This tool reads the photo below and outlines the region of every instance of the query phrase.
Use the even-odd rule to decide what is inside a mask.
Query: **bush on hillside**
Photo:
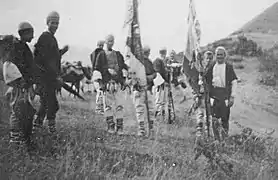
[[[232,37],[222,39],[209,44],[205,47],[202,48],[205,50],[210,50],[214,52],[215,50],[218,46],[222,46],[226,48],[227,51],[230,56],[236,55],[251,56],[251,57],[258,56],[262,53],[261,49],[256,42],[250,39],[248,39],[243,35],[239,35],[236,39],[230,38]]]
[[[257,56],[258,54],[258,46],[256,42],[250,39],[249,40],[243,35],[239,36],[238,37],[238,41],[235,46],[236,46],[235,49],[236,49],[235,52],[237,54],[247,56],[252,56],[250,57]]]
[[[244,69],[244,65],[241,63],[236,63],[238,64],[234,64],[234,68],[237,69]]]
[[[275,53],[274,49],[269,49],[271,50],[265,50],[261,55],[259,58],[260,64],[260,72],[263,72],[262,75],[260,82],[266,85],[273,86],[277,85],[278,75],[278,57]]]
[[[243,56],[237,55],[232,55],[234,56],[229,56],[229,61],[233,63],[239,63],[243,61],[244,60]]]

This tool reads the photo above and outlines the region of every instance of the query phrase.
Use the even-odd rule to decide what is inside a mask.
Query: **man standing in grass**
[[[133,87],[133,95],[136,114],[137,119],[139,126],[138,137],[142,137],[146,135],[145,126],[145,116],[146,110],[145,106],[146,106],[145,102],[146,98],[145,89],[146,87],[147,92],[149,117],[149,137],[152,138],[154,137],[154,127],[155,115],[154,108],[155,106],[154,101],[154,97],[152,92],[152,88],[154,84],[153,80],[155,79],[156,75],[156,73],[153,67],[153,65],[150,59],[149,60],[150,51],[150,47],[148,46],[144,46],[143,50],[144,60],[144,64],[146,72],[147,82],[147,86],[145,87],[141,86],[139,82],[133,82],[133,80],[130,80],[130,83]],[[134,72],[128,72],[131,74]]]
[[[30,103],[30,91],[32,88],[34,78],[33,73],[34,69],[34,65],[33,56],[31,51],[27,44],[31,42],[33,38],[34,30],[32,26],[29,22],[20,22],[18,29],[18,33],[21,39],[12,39],[10,43],[13,43],[14,49],[12,49],[13,57],[4,62],[3,69],[4,79],[6,84],[11,87],[10,92],[10,96],[9,98],[11,107],[10,124],[10,143],[19,145],[23,143],[30,144],[30,137],[32,129],[32,123],[35,110]],[[5,38],[9,38],[8,36],[4,37],[3,41],[5,41]],[[12,36],[9,37],[13,38]]]
[[[94,87],[95,87],[97,92],[96,97],[96,105],[95,112],[98,114],[104,114],[104,109],[103,96],[104,92],[103,88],[100,87],[101,81],[100,83],[100,79],[96,73],[94,78],[94,75],[93,78]],[[103,46],[104,48],[105,41],[101,40],[97,42],[97,48],[91,53],[90,57],[92,65],[92,70],[94,73],[96,61],[99,61],[103,62],[106,60],[104,59],[99,59],[102,58],[106,58],[103,53],[103,55],[99,55],[101,51],[102,52],[104,53]]]
[[[61,56],[68,51],[68,46],[66,46],[62,49],[59,49],[57,41],[54,35],[59,27],[60,17],[56,11],[52,11],[47,17],[46,22],[48,30],[42,33],[37,42],[35,46],[34,57],[35,55],[35,62],[40,69],[40,73],[41,81],[39,85],[40,92],[40,107],[37,113],[37,117],[34,123],[34,129],[42,127],[45,116],[48,121],[48,127],[50,133],[56,133],[56,114],[59,109],[58,101],[55,93],[59,83],[56,82],[63,82],[60,76],[61,66]]]
[[[166,68],[166,60],[167,50],[166,48],[162,48],[159,50],[160,56],[160,57],[156,59],[153,63],[154,69],[156,72],[160,74],[164,81],[163,83],[155,87],[155,97],[156,111],[155,116],[157,116],[161,117],[164,121],[165,117],[165,106],[167,99],[167,89],[169,86],[169,77]]]
[[[115,133],[115,130],[119,135],[123,134],[123,124],[124,108],[122,104],[123,98],[124,98],[122,88],[124,84],[124,75],[123,77],[124,72],[127,72],[127,66],[124,61],[122,54],[120,52],[113,49],[114,41],[115,40],[114,36],[110,34],[106,37],[105,42],[106,46],[104,51],[100,51],[97,56],[95,62],[93,76],[94,81],[98,82],[98,87],[99,91],[105,91],[104,100],[104,114],[108,128],[108,133]],[[116,124],[115,122],[114,118],[116,120]]]
[[[229,131],[229,126],[230,108],[233,106],[235,97],[236,96],[237,80],[238,79],[233,68],[233,65],[227,62],[227,53],[224,47],[221,46],[216,48],[215,52],[215,56],[216,62],[215,60],[208,70],[206,76],[206,80],[208,84],[209,90],[209,95],[211,99],[212,109],[213,127],[217,127],[218,120],[215,119],[221,118],[221,124],[223,128],[222,135],[223,138],[227,136]],[[216,134],[216,139],[219,139],[218,135]]]

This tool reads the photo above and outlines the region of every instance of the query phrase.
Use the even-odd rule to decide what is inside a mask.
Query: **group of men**
[[[30,141],[30,138],[25,136],[23,124],[29,121],[32,123],[34,117],[33,132],[41,129],[45,118],[48,120],[48,129],[51,134],[56,134],[56,114],[59,108],[59,107],[55,91],[59,85],[61,85],[62,81],[60,77],[61,63],[61,56],[68,51],[68,45],[61,49],[59,49],[57,41],[54,35],[58,29],[60,17],[57,12],[54,11],[49,13],[46,19],[47,30],[41,34],[35,46],[34,53],[32,52],[27,44],[32,41],[34,33],[34,29],[30,22],[22,22],[18,27],[18,33],[20,37],[15,45],[15,52],[14,57],[10,58],[6,64],[11,65],[15,65],[18,69],[7,69],[5,77],[6,84],[12,87],[11,102],[12,112],[10,118],[10,143],[21,144]],[[35,84],[37,93],[40,97],[40,106],[35,116],[22,116],[22,114],[26,113],[26,103],[20,103],[28,101],[30,94],[34,87]],[[13,76],[9,76],[9,73],[14,73]],[[13,66],[5,66],[6,69]]]
[[[124,94],[124,90],[127,84],[132,87],[134,104],[136,111],[136,116],[138,123],[138,136],[142,137],[147,135],[145,124],[145,113],[148,113],[149,117],[148,124],[149,128],[148,135],[153,137],[154,133],[154,123],[158,117],[165,119],[165,106],[168,102],[167,95],[171,81],[168,65],[174,62],[175,51],[170,52],[170,58],[166,58],[167,52],[166,47],[159,50],[160,57],[156,58],[153,62],[149,58],[151,50],[149,46],[143,46],[144,63],[147,81],[147,85],[143,86],[132,77],[133,72],[130,72],[124,57],[120,52],[113,49],[115,39],[113,35],[108,35],[104,41],[99,41],[95,50],[91,55],[94,85],[97,91],[96,106],[96,113],[104,114],[109,133],[114,133],[123,134],[124,114],[125,109],[123,105]],[[27,44],[33,39],[34,29],[30,23],[24,22],[19,25],[18,32],[20,37],[19,42],[16,46],[17,52],[14,58],[10,60],[19,70],[22,76],[9,85],[13,87],[12,105],[12,113],[10,118],[11,126],[11,131],[10,142],[21,143],[25,141],[21,127],[22,117],[19,116],[17,102],[28,94],[35,83],[37,92],[40,97],[40,107],[35,116],[33,128],[34,131],[41,129],[45,118],[48,120],[49,133],[55,134],[56,130],[56,114],[59,109],[59,107],[55,91],[63,82],[60,76],[61,70],[61,56],[68,51],[68,45],[59,50],[57,41],[54,35],[59,25],[59,14],[56,12],[51,12],[47,17],[46,22],[48,29],[42,33],[35,45],[34,56]],[[222,47],[218,47],[215,52],[215,62],[204,70],[206,83],[209,89],[210,95],[218,104],[212,104],[213,116],[222,118],[222,126],[227,133],[229,128],[228,122],[230,113],[230,108],[233,104],[235,95],[236,81],[237,78],[232,66],[225,62],[227,55],[227,51]],[[197,115],[197,130],[201,134],[203,130],[203,123],[205,115],[205,108],[202,88],[196,93],[195,101],[198,102]],[[160,77],[163,81],[159,85],[155,84],[155,79]],[[212,53],[206,53],[206,59],[211,60]],[[201,87],[204,79],[199,79],[199,87]],[[148,100],[147,104],[149,112],[146,112],[146,95]],[[174,108],[167,107],[171,110]],[[186,88],[185,84],[182,85]]]
[[[233,68],[233,65],[227,62],[227,58],[228,54],[225,48],[221,46],[216,48],[214,55],[211,51],[205,52],[204,57],[201,63],[202,65],[199,69],[200,75],[197,79],[197,88],[193,89],[193,94],[196,105],[197,132],[196,135],[198,140],[204,137],[204,132],[208,132],[210,126],[210,122],[212,122],[212,126],[215,139],[220,140],[220,133],[223,138],[227,137],[229,131],[229,127],[230,109],[233,105],[236,94],[237,82],[237,77]]]
[[[172,63],[176,63],[174,50],[170,54],[170,58],[166,57],[167,53],[167,49],[162,47],[159,51],[160,57],[156,58],[153,62],[149,58],[151,50],[149,46],[143,46],[144,63],[147,80],[147,86],[143,87],[140,83],[132,78],[135,72],[129,71],[129,67],[125,64],[124,58],[120,52],[112,49],[115,40],[113,35],[108,35],[105,40],[98,41],[96,50],[91,54],[94,86],[97,88],[96,107],[96,113],[104,114],[106,121],[109,133],[114,133],[123,134],[124,115],[123,98],[123,91],[127,85],[132,86],[133,96],[133,101],[135,108],[138,125],[138,136],[144,136],[148,134],[145,128],[145,113],[149,113],[148,127],[149,125],[149,136],[153,137],[154,131],[154,122],[158,119],[165,120],[165,108],[166,103],[170,114],[174,113],[168,98],[170,83],[179,84],[185,89],[187,83],[183,82],[176,82],[170,77],[172,70],[168,67]],[[218,47],[213,55],[212,51],[207,51],[204,55],[204,60],[202,61],[203,69],[199,71],[204,75],[198,77],[197,89],[193,89],[194,99],[197,105],[197,136],[201,136],[204,130],[203,125],[206,118],[207,110],[205,103],[205,88],[209,94],[209,98],[211,105],[211,114],[214,119],[221,119],[223,129],[226,135],[229,130],[229,123],[230,109],[234,103],[235,91],[237,83],[237,77],[231,64],[227,63],[227,53],[224,47]],[[148,100],[147,104],[149,112],[146,112],[146,95]],[[162,82],[158,84],[154,83],[159,81],[159,76]]]
[[[143,136],[147,135],[145,128],[145,118],[146,106],[145,101],[146,95],[148,100],[149,119],[148,124],[150,130],[149,135],[154,135],[153,126],[156,117],[161,117],[165,120],[165,106],[167,103],[167,89],[170,83],[169,72],[166,65],[172,61],[166,58],[167,52],[166,48],[161,48],[159,52],[161,56],[153,62],[149,58],[151,50],[149,46],[143,46],[144,63],[147,80],[147,85],[144,87],[138,82],[131,77],[133,72],[129,72],[129,67],[125,64],[125,60],[122,54],[118,51],[113,50],[114,40],[115,40],[113,35],[108,35],[105,40],[98,40],[97,47],[90,56],[92,63],[94,85],[97,91],[96,100],[96,113],[105,115],[109,133],[114,133],[123,134],[124,110],[123,103],[125,86],[127,85],[132,87],[133,100],[136,112],[136,115],[138,123],[138,135]],[[158,73],[163,78],[163,82],[154,88],[154,80],[157,76]],[[172,50],[171,57],[176,53]],[[155,103],[153,102],[155,97]]]

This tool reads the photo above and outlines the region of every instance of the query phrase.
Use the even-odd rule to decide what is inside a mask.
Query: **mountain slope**
[[[277,21],[278,13],[278,2],[277,2],[271,6],[255,17],[244,25],[239,29],[231,34],[231,36],[239,35],[244,33],[245,36],[249,39],[251,39],[258,43],[258,45],[262,47],[264,49],[268,49],[274,46],[278,41],[278,25]]]
[[[234,33],[242,32],[246,33],[250,32],[270,33],[274,33],[274,32],[278,33],[278,25],[277,21],[278,13],[278,2],[268,8],[260,14],[255,17],[250,21],[248,22],[242,27],[237,31]]]

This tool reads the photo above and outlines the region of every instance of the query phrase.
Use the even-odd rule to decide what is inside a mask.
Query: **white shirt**
[[[212,85],[216,87],[224,87],[222,88],[226,87],[226,63],[220,64],[216,63],[213,68],[213,74]]]

